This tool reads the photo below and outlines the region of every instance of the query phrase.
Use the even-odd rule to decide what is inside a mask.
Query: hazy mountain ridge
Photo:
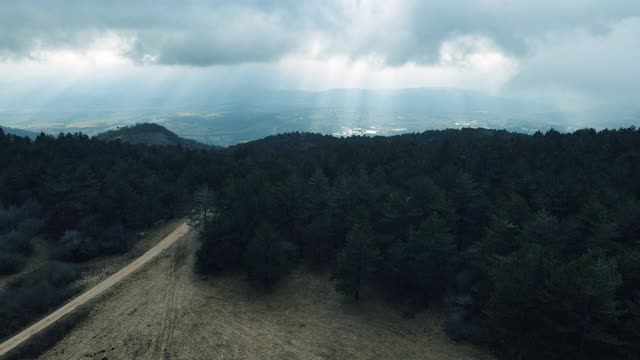
[[[40,134],[32,131],[30,131],[16,128],[1,126],[0,124],[0,129],[2,129],[3,130],[5,134],[10,134],[19,136],[24,137],[28,137],[32,139],[33,139],[39,135]]]
[[[140,123],[135,125],[122,127],[99,134],[95,136],[98,140],[107,141],[120,141],[135,144],[168,146],[181,145],[190,148],[209,148],[210,146],[191,139],[186,139],[181,137],[164,127],[160,125],[152,123]]]
[[[553,128],[561,132],[570,132],[583,127],[584,119],[590,119],[596,129],[626,127],[638,124],[638,113],[621,108],[615,116],[610,113],[569,113],[558,110],[553,104],[509,97],[487,95],[472,91],[448,88],[409,88],[388,90],[348,89],[318,91],[253,89],[244,91],[213,89],[190,96],[178,95],[171,98],[154,98],[136,105],[119,94],[106,99],[89,92],[65,98],[71,103],[59,103],[53,98],[47,112],[22,111],[5,113],[5,123],[15,127],[22,127],[53,134],[79,131],[94,136],[117,127],[130,126],[139,123],[156,123],[166,127],[179,136],[203,143],[227,146],[258,139],[280,133],[300,131],[340,136],[359,135],[387,135],[465,127],[499,129],[531,134]],[[68,107],[76,111],[64,111]],[[86,101],[79,101],[83,96]]]

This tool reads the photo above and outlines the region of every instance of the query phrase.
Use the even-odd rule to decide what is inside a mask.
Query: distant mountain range
[[[224,89],[212,87],[196,93],[176,94],[159,91],[148,97],[137,97],[130,93],[116,93],[97,88],[92,90],[74,87],[47,100],[46,104],[29,104],[23,110],[9,111],[5,99],[0,98],[1,115],[13,126],[35,129],[54,134],[79,131],[94,137],[116,127],[132,126],[137,123],[155,123],[168,128],[161,130],[147,127],[143,129],[130,128],[124,133],[110,133],[100,138],[120,137],[122,141],[156,144],[182,144],[188,147],[189,139],[205,144],[228,146],[286,132],[311,132],[339,136],[362,135],[392,135],[438,129],[473,127],[500,129],[531,134],[553,128],[562,132],[574,130],[588,125],[598,129],[637,125],[640,120],[640,112],[623,108],[602,113],[595,111],[571,113],[559,110],[553,104],[504,96],[494,96],[466,90],[441,88],[412,88],[388,90],[340,89],[321,91],[243,89]]]
[[[211,146],[203,144],[194,140],[182,138],[171,131],[160,125],[151,123],[142,123],[134,125],[122,127],[99,134],[95,136],[96,139],[104,141],[120,141],[134,144],[157,145],[165,145],[170,146],[181,145],[190,148],[211,148]]]
[[[124,93],[108,91],[108,89],[89,89],[81,87],[70,87],[43,102],[37,99],[28,98],[12,102],[7,99],[0,99],[0,108],[16,111],[23,109],[70,112],[105,111],[209,111],[237,109],[250,110],[260,110],[269,112],[296,109],[316,109],[331,108],[357,110],[431,114],[453,113],[462,114],[486,111],[497,113],[519,114],[529,112],[553,111],[548,104],[541,104],[505,97],[487,95],[473,91],[445,88],[412,88],[380,90],[345,88],[320,91],[261,89],[233,89],[228,91],[215,88],[181,94],[176,94],[172,91],[159,91],[153,96],[132,96],[133,91]]]

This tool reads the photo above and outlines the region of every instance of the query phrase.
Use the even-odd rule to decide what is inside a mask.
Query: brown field
[[[379,302],[370,300],[354,304],[346,303],[341,296],[335,293],[326,276],[313,275],[305,271],[297,271],[273,292],[265,294],[251,290],[239,275],[216,276],[204,281],[192,272],[193,252],[193,235],[189,234],[143,269],[131,275],[96,303],[89,313],[63,340],[41,355],[40,359],[444,359],[492,359],[485,351],[469,345],[451,343],[441,330],[442,316],[435,312],[426,312],[406,320],[398,312]]]

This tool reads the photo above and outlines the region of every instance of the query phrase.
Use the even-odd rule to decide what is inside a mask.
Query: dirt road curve
[[[156,245],[134,261],[106,279],[39,321],[6,341],[0,345],[0,357],[7,353],[21,344],[37,333],[43,330],[63,317],[69,314],[82,305],[100,295],[130,274],[134,272],[168,248],[189,231],[189,226],[185,223],[183,223],[174,230]]]

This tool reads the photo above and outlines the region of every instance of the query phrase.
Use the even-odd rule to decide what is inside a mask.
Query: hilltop
[[[190,139],[186,139],[181,137],[164,127],[160,125],[152,123],[142,123],[134,125],[122,127],[99,134],[95,136],[98,140],[107,141],[114,141],[118,140],[124,142],[135,144],[156,145],[164,146],[181,145],[190,148],[210,148],[210,146]]]

